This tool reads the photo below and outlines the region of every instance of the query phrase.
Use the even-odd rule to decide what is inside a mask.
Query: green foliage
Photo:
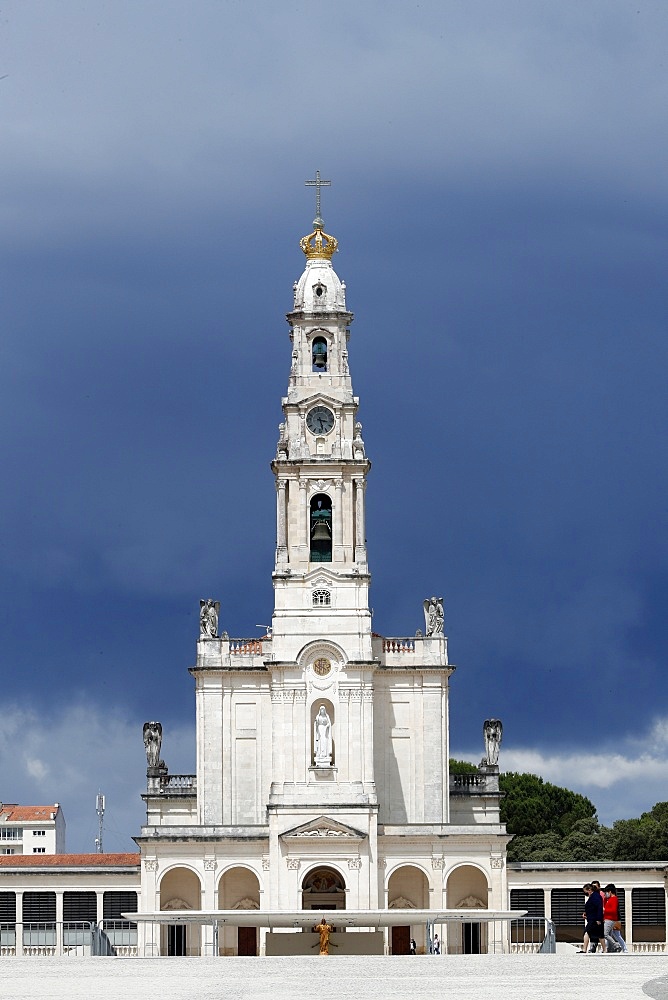
[[[617,820],[611,828],[601,827],[597,821],[595,807],[589,798],[552,784],[535,775],[509,772],[500,776],[500,787],[505,796],[501,804],[501,820],[506,823],[508,832],[516,834],[508,847],[508,861],[545,862],[668,861],[668,802],[659,802],[637,819]]]
[[[451,758],[449,761],[449,770],[450,774],[467,774],[472,773],[478,770],[477,765],[467,761],[463,761]]]
[[[614,823],[610,835],[613,861],[668,861],[668,802],[662,802],[656,804],[649,812],[645,812],[638,819],[619,820]]]
[[[508,772],[500,775],[500,787],[505,796],[501,804],[501,820],[507,824],[508,832],[524,837],[547,833],[555,833],[561,838],[566,837],[579,820],[590,819],[595,821],[596,809],[593,803],[584,796],[548,782],[536,775]]]

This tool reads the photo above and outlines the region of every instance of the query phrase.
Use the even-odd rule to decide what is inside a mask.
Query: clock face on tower
[[[334,425],[334,413],[323,405],[319,405],[312,408],[308,413],[306,418],[306,422],[309,429],[314,435],[321,434],[326,434],[331,431]]]

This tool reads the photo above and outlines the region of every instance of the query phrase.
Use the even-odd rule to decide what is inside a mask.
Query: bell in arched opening
[[[328,346],[325,337],[315,337],[312,343],[312,366],[314,371],[321,372],[327,371],[328,361]]]
[[[332,562],[332,512],[331,499],[325,494],[316,494],[311,501],[310,508],[310,562]]]

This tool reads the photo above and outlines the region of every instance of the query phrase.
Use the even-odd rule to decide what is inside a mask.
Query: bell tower
[[[346,309],[346,289],[331,263],[339,245],[336,239],[325,232],[320,212],[320,187],[330,184],[317,173],[316,180],[306,184],[316,187],[316,214],[313,231],[299,241],[307,263],[299,280],[294,285],[293,309],[287,314],[292,350],[287,395],[282,401],[284,418],[280,426],[276,456],[272,463],[277,493],[277,543],[273,579],[275,595],[272,651],[276,660],[295,660],[308,638],[328,638],[340,644],[351,661],[371,660],[371,623],[368,602],[369,578],[365,534],[365,487],[369,465],[357,415],[359,400],[353,393],[348,357],[348,344],[353,314]]]

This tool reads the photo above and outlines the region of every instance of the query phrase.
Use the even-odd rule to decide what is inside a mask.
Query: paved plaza
[[[604,995],[610,1000],[668,1000],[668,956],[623,956],[535,955],[531,956],[351,957],[229,958],[95,959],[0,959],[0,997],[6,1000],[146,1000],[151,997],[163,1000],[324,1000],[479,1000],[528,1000],[532,998],[563,1000],[591,1000],[592,996]]]

